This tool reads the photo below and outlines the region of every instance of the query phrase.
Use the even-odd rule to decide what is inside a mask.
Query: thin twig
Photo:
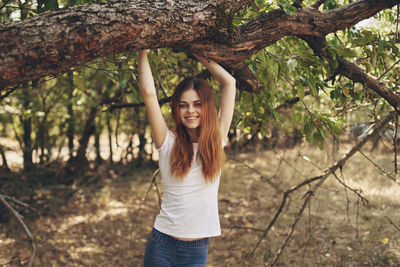
[[[249,230],[253,231],[264,232],[264,229],[260,229],[252,227],[248,227],[235,225],[234,226],[228,227],[226,228],[231,229],[240,229]]]
[[[101,71],[110,72],[114,71],[112,69],[102,68],[95,67],[91,66],[88,64],[83,64],[80,66],[83,66],[94,70]]]
[[[13,215],[17,220],[19,223],[23,228],[25,233],[28,238],[30,245],[31,243],[32,249],[31,255],[29,261],[26,266],[29,267],[33,266],[34,259],[36,254],[36,245],[33,237],[28,228],[22,219],[22,216],[6,201],[5,197],[1,194],[0,195],[0,201]]]
[[[305,185],[307,185],[322,178],[324,176],[318,176],[309,179],[298,184],[294,186],[290,189],[286,191],[283,193],[283,197],[281,201],[281,203],[278,209],[270,223],[264,231],[263,235],[261,236],[251,252],[250,251],[249,258],[253,256],[256,250],[259,246],[262,240],[265,238],[269,231],[275,223],[282,211],[286,203],[287,199],[291,193]]]
[[[343,180],[343,183],[339,178],[334,172],[334,175],[337,181],[343,185],[344,185],[345,194],[346,198],[346,214],[347,220],[349,225],[351,225],[350,217],[349,213],[350,207],[350,201],[347,190],[347,186],[345,181],[345,177],[344,177],[342,168],[341,168],[340,172]]]
[[[397,161],[397,147],[398,147],[397,143],[398,125],[398,114],[396,114],[394,118],[395,125],[393,126],[395,127],[394,130],[393,140],[394,148],[394,166],[395,174],[399,173],[398,172]]]
[[[362,155],[369,161],[381,172],[386,176],[390,178],[393,181],[399,185],[400,185],[400,182],[394,177],[389,173],[383,169],[378,165],[371,159],[360,150],[361,151],[357,151]]]
[[[5,98],[7,97],[17,89],[21,88],[20,85],[16,85],[18,86],[15,86],[8,90],[7,92],[0,96],[0,102]]]
[[[358,239],[359,235],[359,219],[360,203],[360,198],[358,198],[356,204],[357,208],[356,215],[356,239]]]
[[[294,97],[294,98],[286,100],[284,103],[275,108],[275,111],[279,111],[284,108],[289,108],[293,106],[295,104],[301,100],[300,97]],[[308,90],[304,92],[304,96],[306,96],[310,95],[310,91]]]
[[[264,144],[268,146],[268,148],[270,148],[280,160],[284,162],[292,169],[297,173],[302,176],[302,177],[306,179],[308,177],[299,170],[292,165],[285,157],[280,154],[269,144],[264,140]]]
[[[376,79],[379,80],[384,77],[385,73],[386,74],[396,66],[400,61],[399,59],[398,61],[397,61],[388,69],[382,74],[379,76],[380,77]]]
[[[265,180],[274,188],[278,191],[282,193],[284,193],[284,190],[283,190],[275,183],[268,177],[265,177],[261,172],[242,161],[235,159],[229,159],[231,160],[239,163],[243,165],[249,169],[257,173],[260,177],[260,178]]]
[[[394,226],[396,230],[400,231],[400,227],[395,224],[388,216],[385,216],[385,217],[389,222],[391,224]]]
[[[116,109],[128,108],[137,107],[142,107],[144,106],[144,102],[139,102],[141,103],[131,103],[119,104],[109,105],[111,106],[107,109],[102,112],[111,111],[112,111]],[[160,106],[166,103],[170,102],[171,98],[169,97],[161,99],[159,101]]]
[[[160,170],[161,169],[158,169],[153,173],[150,184],[145,195],[145,196],[141,202],[138,209],[136,211],[133,216],[132,223],[132,227],[136,222],[136,218],[137,220],[138,215],[141,210],[144,203],[147,199],[148,195],[151,190],[153,183],[155,183],[157,175],[159,174]],[[132,235],[129,236],[132,238]],[[158,193],[158,189],[157,187],[157,191]],[[133,241],[131,238],[131,242]]]
[[[333,173],[333,174],[338,182],[342,184],[345,188],[351,191],[355,194],[360,198],[361,198],[364,206],[365,206],[369,203],[368,199],[367,199],[364,197],[354,189],[350,187],[346,184],[345,185],[345,180],[343,174],[342,175],[343,181],[341,181],[337,175],[335,174],[337,173]]]
[[[302,264],[304,264],[304,259],[306,255],[307,251],[310,246],[310,245],[312,238],[312,228],[311,211],[311,201],[309,201],[308,204],[308,219],[309,217],[308,224],[308,239],[303,251],[302,258]]]
[[[26,208],[29,209],[34,212],[39,213],[36,209],[25,203],[12,197],[6,195],[2,195],[5,199],[9,200]]]
[[[395,40],[397,43],[398,38],[399,20],[400,6],[398,3],[397,8],[397,14],[396,25],[396,29]]]
[[[269,231],[275,223],[282,211],[286,202],[287,196],[288,198],[288,193],[285,192],[281,201],[281,203],[277,211],[271,221],[267,227],[263,232],[263,234],[259,239],[253,249],[249,254],[247,257],[249,259],[252,257],[259,246],[264,238],[266,237]]]
[[[271,267],[275,265],[282,254],[289,241],[290,240],[293,233],[297,224],[299,221],[306,207],[310,200],[313,193],[312,191],[308,191],[307,194],[306,200],[305,200],[296,217],[286,238],[284,242],[281,246],[277,253],[273,259],[271,265],[270,264]]]
[[[159,208],[161,209],[162,200],[160,192],[158,188],[157,182],[155,178],[154,181],[154,185],[156,189],[158,200]]]
[[[8,0],[4,1],[4,2],[2,6],[0,6],[0,10],[4,8],[11,0]]]

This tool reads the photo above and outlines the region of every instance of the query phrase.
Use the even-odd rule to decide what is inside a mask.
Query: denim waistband
[[[184,248],[204,248],[208,247],[209,243],[209,238],[205,238],[197,240],[191,241],[185,241],[177,239],[169,235],[163,233],[154,228],[153,228],[151,233],[151,237],[155,239],[160,241],[165,242],[175,247]]]

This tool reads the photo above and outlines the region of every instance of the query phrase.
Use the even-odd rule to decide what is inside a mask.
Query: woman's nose
[[[191,112],[195,110],[194,105],[189,105],[188,107],[188,111]]]

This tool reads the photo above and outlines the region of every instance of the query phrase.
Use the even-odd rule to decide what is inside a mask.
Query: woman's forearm
[[[221,66],[219,64],[212,60],[196,55],[195,55],[198,60],[208,69],[213,76],[220,84],[223,88],[225,87],[234,86],[236,81],[234,77]]]
[[[147,52],[146,50],[141,50],[138,55],[139,69],[139,88],[142,95],[154,95],[156,94],[153,77],[150,66],[148,61]]]

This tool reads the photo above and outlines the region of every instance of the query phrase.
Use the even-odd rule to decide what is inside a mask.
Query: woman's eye
[[[201,107],[201,103],[195,103],[195,107]]]
[[[182,108],[186,108],[189,106],[186,104],[180,104],[179,107]]]

